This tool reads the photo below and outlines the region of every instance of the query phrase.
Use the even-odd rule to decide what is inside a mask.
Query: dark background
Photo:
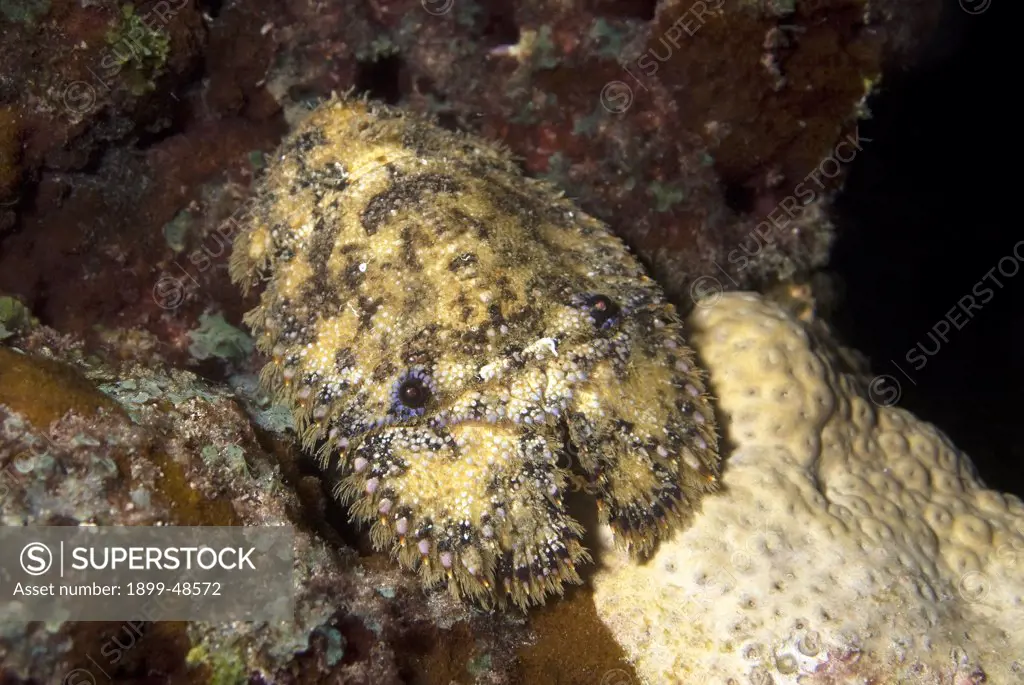
[[[962,329],[952,326],[940,348],[919,371],[905,357],[918,344],[935,351],[929,332],[1003,257],[1012,256],[1014,244],[1024,239],[1020,217],[1011,211],[1010,201],[1021,197],[1021,189],[1012,184],[1020,176],[1010,118],[1017,115],[1009,101],[1015,94],[1007,68],[1016,39],[1000,37],[1000,22],[1007,22],[1005,4],[997,0],[982,15],[964,13],[955,0],[948,0],[942,26],[921,64],[909,73],[890,75],[869,105],[874,117],[860,126],[861,136],[873,139],[854,160],[843,195],[838,199],[836,220],[840,232],[831,263],[844,291],[835,322],[844,341],[870,357],[874,374],[890,374],[899,384],[899,405],[936,424],[972,457],[987,485],[1024,496],[1024,420],[1019,413],[1024,404],[1024,263],[1016,277],[1006,278],[996,271],[1002,290],[989,278],[982,287],[992,287],[995,296],[984,307],[958,319]],[[1005,260],[1003,267],[1009,274],[1016,266]]]

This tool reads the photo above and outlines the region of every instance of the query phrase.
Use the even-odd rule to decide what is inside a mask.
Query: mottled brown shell
[[[580,542],[582,527],[567,513],[563,499],[574,469],[598,499],[601,520],[610,523],[620,543],[641,554],[692,513],[702,493],[715,488],[719,460],[712,408],[693,354],[683,341],[675,310],[627,249],[603,224],[578,210],[550,185],[523,177],[506,153],[479,139],[452,133],[401,111],[357,100],[335,99],[316,110],[282,146],[258,192],[258,210],[234,247],[231,276],[245,288],[267,279],[260,305],[247,315],[261,349],[273,357],[262,373],[267,389],[293,407],[305,447],[341,456],[339,494],[354,518],[372,524],[372,540],[430,585],[445,582],[454,593],[490,605],[538,603],[579,579],[574,564],[590,559]]]

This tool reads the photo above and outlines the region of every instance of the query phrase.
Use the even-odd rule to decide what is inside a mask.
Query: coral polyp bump
[[[410,113],[361,100],[336,98],[320,106],[283,144],[256,193],[254,216],[236,242],[230,270],[245,291],[264,280],[260,304],[246,316],[261,349],[271,357],[261,376],[270,393],[293,408],[303,445],[325,461],[340,454],[338,496],[356,521],[372,524],[371,539],[429,586],[445,583],[454,594],[490,607],[537,605],[580,579],[576,566],[590,558],[581,541],[583,528],[567,511],[564,495],[580,478],[598,501],[599,519],[611,525],[619,545],[641,556],[693,514],[703,494],[716,488],[719,465],[717,433],[702,371],[684,341],[676,311],[625,246],[604,224],[580,211],[549,184],[523,177],[507,154],[490,143],[445,130]]]

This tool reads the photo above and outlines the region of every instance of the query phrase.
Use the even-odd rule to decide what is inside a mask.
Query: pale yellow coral
[[[697,307],[691,317],[692,341],[710,370],[712,390],[718,397],[727,452],[722,492],[707,497],[692,526],[662,545],[651,561],[642,567],[610,549],[601,556],[606,567],[594,579],[598,612],[651,684],[690,683],[868,683],[1024,683],[1024,506],[1018,498],[984,488],[968,459],[936,428],[901,409],[873,404],[864,378],[842,368],[844,356],[821,328],[810,329],[777,305],[751,294],[728,294]]]

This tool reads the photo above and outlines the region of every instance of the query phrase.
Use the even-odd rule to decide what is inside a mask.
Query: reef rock
[[[711,373],[711,391],[718,396],[726,462],[720,492],[707,497],[694,525],[662,545],[647,565],[638,565],[612,550],[602,556],[606,567],[594,578],[597,611],[633,659],[639,673],[650,683],[1024,683],[1024,504],[1015,497],[985,488],[969,460],[937,428],[882,400],[877,388],[820,324],[806,324],[780,306],[755,295],[734,293],[703,300],[691,315],[692,341]]]

